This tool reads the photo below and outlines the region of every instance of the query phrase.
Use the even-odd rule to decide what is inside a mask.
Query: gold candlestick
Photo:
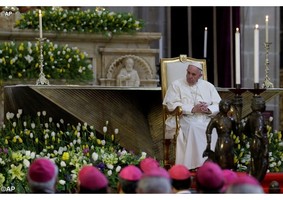
[[[262,86],[264,88],[272,88],[274,87],[272,82],[270,81],[269,74],[269,50],[271,43],[267,42],[264,43],[266,52],[265,59],[265,79]]]
[[[37,38],[37,39],[39,42],[40,48],[39,63],[40,71],[39,78],[36,82],[36,85],[49,85],[49,80],[45,78],[45,75],[43,71],[44,64],[42,63],[44,63],[43,52],[43,46],[45,38]]]

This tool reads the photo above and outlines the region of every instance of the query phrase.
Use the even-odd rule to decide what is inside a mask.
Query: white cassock
[[[219,103],[221,99],[214,85],[207,81],[200,79],[198,81],[194,86],[189,86],[185,78],[174,81],[171,85],[170,84],[162,104],[167,106],[170,111],[174,110],[178,106],[182,106],[183,114],[180,118],[181,129],[177,138],[176,149],[176,159],[175,164],[183,164],[190,169],[194,169],[201,166],[207,157],[202,158],[202,155],[207,146],[206,131],[207,126],[213,116],[215,116],[219,111]],[[166,129],[165,138],[173,138],[176,126],[175,118],[173,116],[166,119]],[[195,105],[200,102],[206,102],[211,113],[212,114],[203,114],[191,113],[191,111]],[[215,129],[213,129],[211,140],[211,149],[214,151],[217,138],[217,133]]]

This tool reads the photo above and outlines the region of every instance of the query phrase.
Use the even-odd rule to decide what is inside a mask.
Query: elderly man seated
[[[202,65],[198,62],[191,62],[188,64],[186,76],[180,79],[173,81],[169,87],[163,101],[163,105],[166,105],[169,110],[173,111],[177,106],[181,106],[183,111],[180,121],[181,130],[177,137],[176,156],[175,164],[182,164],[186,166],[191,170],[200,167],[207,158],[202,156],[207,144],[206,137],[206,128],[212,117],[216,115],[219,111],[219,103],[221,99],[214,85],[207,81],[202,79]],[[173,116],[166,119],[166,130],[175,130],[176,125]],[[214,129],[215,134],[212,134],[211,145],[212,150],[214,150],[217,139],[217,134]]]

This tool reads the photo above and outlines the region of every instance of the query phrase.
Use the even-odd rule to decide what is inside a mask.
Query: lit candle
[[[208,57],[207,56],[207,27],[205,27],[204,36],[204,58]]]
[[[239,28],[236,28],[235,39],[235,53],[236,69],[236,84],[240,84],[240,37]]]
[[[266,43],[268,43],[268,18],[269,18],[267,14],[266,16],[266,20],[265,18],[266,24]]]
[[[39,12],[39,27],[40,33],[40,37],[41,39],[43,35],[42,32],[42,14],[40,9]]]
[[[254,83],[259,83],[259,31],[258,24],[255,25],[254,34]]]

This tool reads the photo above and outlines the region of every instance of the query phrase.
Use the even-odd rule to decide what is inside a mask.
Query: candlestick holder
[[[259,88],[259,83],[254,83],[254,89],[247,89],[252,93],[253,93],[254,96],[258,96],[267,89],[263,88]]]
[[[266,52],[265,59],[265,79],[262,86],[264,88],[272,88],[274,87],[272,82],[270,81],[269,74],[269,51],[271,43],[267,42],[264,43],[264,44]]]
[[[45,38],[36,38],[39,42],[40,52],[39,59],[39,63],[40,71],[39,78],[36,82],[36,85],[49,85],[49,81],[45,76],[44,72],[43,71],[44,65],[43,50],[43,46]]]

